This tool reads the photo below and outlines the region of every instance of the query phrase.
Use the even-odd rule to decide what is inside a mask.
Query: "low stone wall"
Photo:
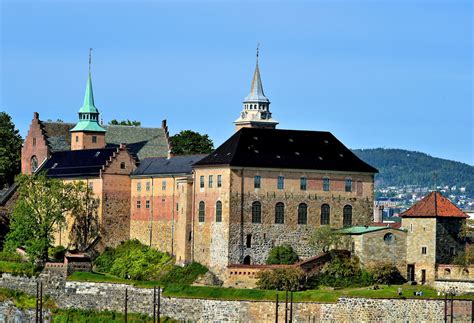
[[[375,322],[404,322],[408,321],[443,322],[444,318],[444,302],[438,300],[404,299],[382,299],[342,298],[336,303],[317,303],[313,302],[293,303],[293,317],[295,322],[321,321],[330,322],[352,322],[356,321]],[[152,315],[153,290],[121,284],[79,282],[65,281],[52,276],[43,275],[39,278],[44,282],[45,294],[50,295],[61,308],[75,308],[120,311],[124,311],[125,290],[128,290],[128,311]],[[275,302],[265,301],[230,301],[199,299],[189,299],[169,297],[161,297],[161,314],[178,320],[207,322],[225,321],[232,322],[275,322]],[[8,275],[4,274],[0,279],[0,287],[20,290],[33,295],[36,291],[36,279]],[[455,318],[457,322],[470,322],[470,316],[471,302],[456,301]],[[284,321],[284,304],[280,303],[279,314],[279,320]]]
[[[443,292],[450,293],[454,293],[455,295],[459,295],[469,293],[474,293],[474,282],[456,281],[444,281],[438,280],[440,281],[436,281],[431,284],[436,290]]]

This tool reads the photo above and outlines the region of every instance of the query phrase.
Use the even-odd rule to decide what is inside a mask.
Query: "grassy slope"
[[[399,286],[383,286],[378,290],[372,290],[366,287],[362,288],[350,288],[338,290],[309,290],[294,293],[294,300],[298,302],[336,302],[339,297],[345,297],[392,298],[442,298],[442,296],[438,296],[436,291],[427,286],[418,286],[402,285],[403,296],[398,296],[397,291]],[[184,285],[169,285],[164,287],[164,295],[170,297],[195,298],[217,299],[230,300],[275,300],[277,292],[270,290],[240,289],[216,287],[186,286]],[[77,281],[106,282],[124,283],[133,285],[137,287],[148,287],[159,286],[160,282],[144,282],[128,280],[124,280],[113,276],[95,273],[82,273],[76,272],[67,279]],[[423,290],[424,297],[414,296],[414,291]],[[465,298],[474,299],[474,295],[465,295],[460,298]],[[279,292],[279,299],[284,299],[285,292]]]

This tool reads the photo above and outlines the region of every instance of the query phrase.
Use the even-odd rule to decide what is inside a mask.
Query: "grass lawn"
[[[216,287],[190,286],[184,285],[166,285],[155,282],[125,280],[111,275],[96,273],[77,272],[68,277],[68,280],[77,281],[103,282],[124,283],[143,288],[148,288],[159,285],[164,286],[164,296],[172,297],[217,299],[228,300],[275,300],[277,292],[280,299],[284,299],[286,293],[269,290],[243,289]],[[349,288],[334,290],[311,290],[296,292],[294,294],[294,301],[301,302],[336,302],[339,297],[355,297],[378,298],[412,298],[416,299],[433,298],[443,298],[443,296],[437,296],[437,292],[428,286],[420,286],[402,285],[402,296],[398,296],[398,288],[400,285],[393,285],[389,287],[385,285],[380,285],[378,290],[369,289],[369,287]],[[474,299],[474,295],[464,295],[457,298]],[[423,291],[423,296],[414,296],[414,291]]]
[[[36,297],[30,296],[22,292],[3,288],[0,288],[0,302],[4,302],[6,300],[10,300],[14,303],[17,308],[24,309],[28,309],[35,308],[36,302]],[[55,303],[47,297],[44,297],[43,304],[44,308],[52,308],[56,307]]]
[[[30,276],[34,274],[34,267],[32,264],[25,262],[14,262],[10,261],[0,260],[0,273],[8,273],[26,275]]]

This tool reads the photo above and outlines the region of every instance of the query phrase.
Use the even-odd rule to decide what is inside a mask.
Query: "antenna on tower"
[[[91,68],[92,52],[93,48],[89,48],[89,73],[91,72]]]
[[[259,54],[259,50],[260,44],[261,43],[257,42],[256,53],[257,62],[258,62]]]

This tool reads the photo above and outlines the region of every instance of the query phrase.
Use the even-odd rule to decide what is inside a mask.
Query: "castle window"
[[[93,135],[95,136],[92,136],[92,143],[97,143],[97,136]]]
[[[141,192],[141,182],[137,182],[137,192]]]
[[[35,155],[31,157],[30,165],[31,169],[32,174],[33,173],[37,170],[38,166],[38,160],[36,156]]]
[[[252,264],[251,263],[251,259],[250,256],[246,255],[248,256],[244,257],[243,262],[243,264],[248,265]]]
[[[252,223],[261,223],[261,203],[257,201],[256,201],[252,203]]]
[[[284,222],[284,205],[282,202],[278,202],[275,207],[275,223],[278,224],[283,224]]]
[[[146,183],[146,191],[150,191],[150,183],[148,180]]]
[[[330,223],[330,206],[327,204],[323,204],[321,207],[321,225],[329,225]]]
[[[348,192],[352,192],[352,179],[346,179],[345,182],[345,191]]]
[[[469,275],[469,270],[465,268],[464,270],[463,268],[462,275],[467,276]]]
[[[307,190],[307,178],[305,177],[301,177],[300,180],[300,190],[304,190],[303,191]]]
[[[75,142],[79,142],[79,136],[76,135],[75,138]]]
[[[278,176],[277,188],[280,189],[284,189],[284,176]]]
[[[166,190],[167,183],[166,180],[163,180],[162,183],[162,190]]]
[[[445,268],[444,270],[444,274],[445,276],[449,276],[451,274],[451,270],[449,268]]]
[[[347,227],[352,225],[352,206],[348,205],[345,205],[343,209],[343,226]]]
[[[35,146],[36,146],[36,138],[33,138],[32,145]]]
[[[425,255],[427,254],[427,247],[423,247],[421,248],[421,252],[424,256]]]
[[[392,233],[386,233],[383,238],[384,242],[387,244],[392,244],[394,240],[394,237]]]
[[[213,187],[213,175],[209,175],[208,182],[208,187],[211,188]]]
[[[139,209],[141,208],[141,201],[139,200],[137,200],[136,204],[136,208]]]
[[[146,209],[150,209],[150,200],[146,200]]]
[[[199,222],[204,222],[205,220],[205,203],[202,201],[200,201],[199,204],[199,208],[198,212],[199,218]]]
[[[253,235],[249,234],[246,236],[246,246],[247,248],[251,248],[251,244],[252,236]]]
[[[330,179],[328,178],[324,178],[323,181],[323,191],[329,191],[330,189]]]
[[[300,203],[298,207],[298,224],[307,224],[307,204],[303,203]]]
[[[413,232],[413,224],[410,224],[410,232]]]
[[[120,168],[123,169],[127,168],[126,167],[126,166],[125,162],[121,162],[120,164]]]
[[[221,201],[217,201],[216,204],[216,222],[222,222],[222,203]]]
[[[222,175],[217,175],[217,187],[222,187]]]
[[[200,188],[204,188],[205,184],[204,183],[204,176],[200,176]]]
[[[261,176],[257,175],[258,176],[254,176],[254,188],[260,188],[261,186]]]

